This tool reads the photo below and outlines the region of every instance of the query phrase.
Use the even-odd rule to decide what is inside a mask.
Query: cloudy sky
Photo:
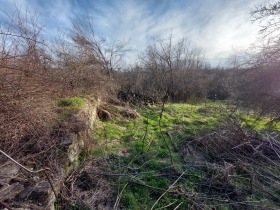
[[[0,0],[0,20],[4,13],[11,13],[16,6],[23,9],[28,8],[32,12],[36,11],[40,16],[45,29],[44,33],[50,37],[54,37],[57,32],[65,29],[71,25],[71,20],[80,15],[87,13],[93,18],[96,33],[110,40],[128,40],[130,46],[136,54],[142,51],[148,43],[155,38],[166,38],[172,33],[173,37],[178,38],[184,37],[193,42],[203,50],[206,59],[213,67],[223,62],[237,50],[241,50],[248,47],[255,41],[258,31],[258,24],[252,24],[250,21],[249,11],[255,6],[265,1],[263,0]],[[133,59],[137,56],[129,56]]]

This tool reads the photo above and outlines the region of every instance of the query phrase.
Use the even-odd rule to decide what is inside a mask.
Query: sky
[[[202,49],[205,56],[205,60],[213,67],[224,64],[226,60],[230,57],[237,51],[246,49],[255,41],[258,34],[259,27],[257,23],[252,24],[250,20],[250,10],[265,0],[0,0],[0,20],[4,17],[4,13],[10,14],[14,11],[15,7],[19,7],[24,10],[27,8],[31,13],[35,12],[39,14],[44,30],[43,32],[46,37],[51,38],[55,37],[57,33],[71,27],[71,21],[84,14],[88,14],[92,17],[96,34],[112,41],[128,41],[129,48],[133,49],[132,54],[128,58],[132,62],[136,59],[138,54],[144,50],[147,45],[155,39],[167,39],[172,34],[173,39],[185,38],[192,42]]]

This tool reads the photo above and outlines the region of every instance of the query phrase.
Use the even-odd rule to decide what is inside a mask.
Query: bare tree
[[[108,91],[112,91],[117,88],[114,76],[115,72],[122,67],[123,58],[128,51],[127,46],[127,42],[117,41],[108,42],[104,39],[98,37],[95,32],[92,19],[87,15],[80,17],[73,21],[72,26],[67,35],[62,35],[56,45],[57,65],[61,74],[61,80],[70,91],[81,89],[80,90],[94,93],[98,93],[104,97]]]
[[[258,51],[257,55],[253,56],[253,59],[257,65],[269,65],[272,63],[276,63],[280,62],[280,41],[279,37],[280,33],[280,2],[278,1],[272,3],[268,3],[256,6],[251,12],[252,22],[257,22],[260,26],[259,35],[260,33],[259,40],[255,46],[257,53]]]
[[[104,38],[99,38],[96,34],[94,30],[93,24],[93,20],[87,15],[86,15],[75,20],[72,25],[71,36],[72,40],[82,48],[83,48],[85,52],[89,53],[97,60],[101,63],[104,70],[111,77],[113,71],[121,67],[121,62],[123,57],[129,50],[127,47],[128,42],[122,41],[115,41],[109,42]]]
[[[194,90],[190,88],[198,84],[200,79],[202,78],[199,72],[204,66],[203,58],[200,49],[186,39],[181,39],[176,42],[171,35],[167,40],[156,39],[155,43],[149,45],[144,53],[140,57],[142,65],[143,73],[145,76],[145,81],[146,87],[144,92],[149,95],[148,93],[154,97],[169,97],[173,101],[186,99],[192,95],[195,95]],[[154,91],[152,94],[150,90]]]
[[[239,64],[242,63],[235,70],[236,79],[234,87],[235,96],[245,102],[249,106],[259,107],[261,112],[266,114],[269,113],[279,117],[280,89],[279,82],[277,82],[280,73],[278,67],[280,63],[280,40],[279,36],[280,32],[280,1],[275,1],[277,2],[259,5],[254,8],[251,12],[252,21],[260,24],[259,39],[251,48],[249,52],[244,55],[239,55]]]
[[[279,35],[280,23],[280,17],[279,19],[280,11],[280,3],[278,0],[277,2],[266,4],[256,6],[251,12],[252,21],[256,22],[257,21],[259,22],[261,27],[260,31],[260,35],[261,34],[265,37],[269,36],[269,38],[273,37],[273,35]]]
[[[38,22],[38,14],[29,15],[28,11],[22,13],[19,8],[11,15],[7,15],[6,22],[2,23],[0,29],[0,40],[1,44],[0,61],[2,88],[5,88],[5,95],[9,89],[14,96],[19,95],[25,83],[32,77],[39,79],[40,75],[44,73],[47,55],[46,50],[46,45],[41,35],[42,27]]]

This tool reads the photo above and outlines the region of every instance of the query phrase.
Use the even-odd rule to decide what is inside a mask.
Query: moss
[[[58,106],[63,107],[80,108],[84,106],[85,102],[86,101],[82,98],[78,97],[73,97],[75,98],[65,98],[57,99],[56,102]]]
[[[56,102],[57,106],[59,107],[58,112],[58,116],[57,116],[59,121],[69,121],[73,116],[85,103],[84,99],[77,97],[73,98],[65,98],[57,99]]]

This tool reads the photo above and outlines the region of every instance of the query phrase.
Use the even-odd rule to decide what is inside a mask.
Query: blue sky
[[[132,60],[136,59],[136,55],[145,49],[145,46],[155,38],[167,38],[171,33],[175,39],[185,37],[200,47],[205,55],[205,59],[213,66],[221,64],[236,51],[248,48],[256,39],[259,28],[257,24],[251,24],[249,13],[253,7],[265,1],[263,0],[0,0],[1,9],[0,14],[0,18],[4,17],[2,12],[11,13],[17,5],[23,9],[28,8],[32,12],[36,11],[40,16],[42,23],[45,27],[44,34],[50,37],[54,37],[58,31],[62,31],[71,25],[71,20],[80,15],[87,13],[93,18],[94,27],[98,35],[105,37],[109,40],[128,40],[130,48],[134,50],[130,58]]]

